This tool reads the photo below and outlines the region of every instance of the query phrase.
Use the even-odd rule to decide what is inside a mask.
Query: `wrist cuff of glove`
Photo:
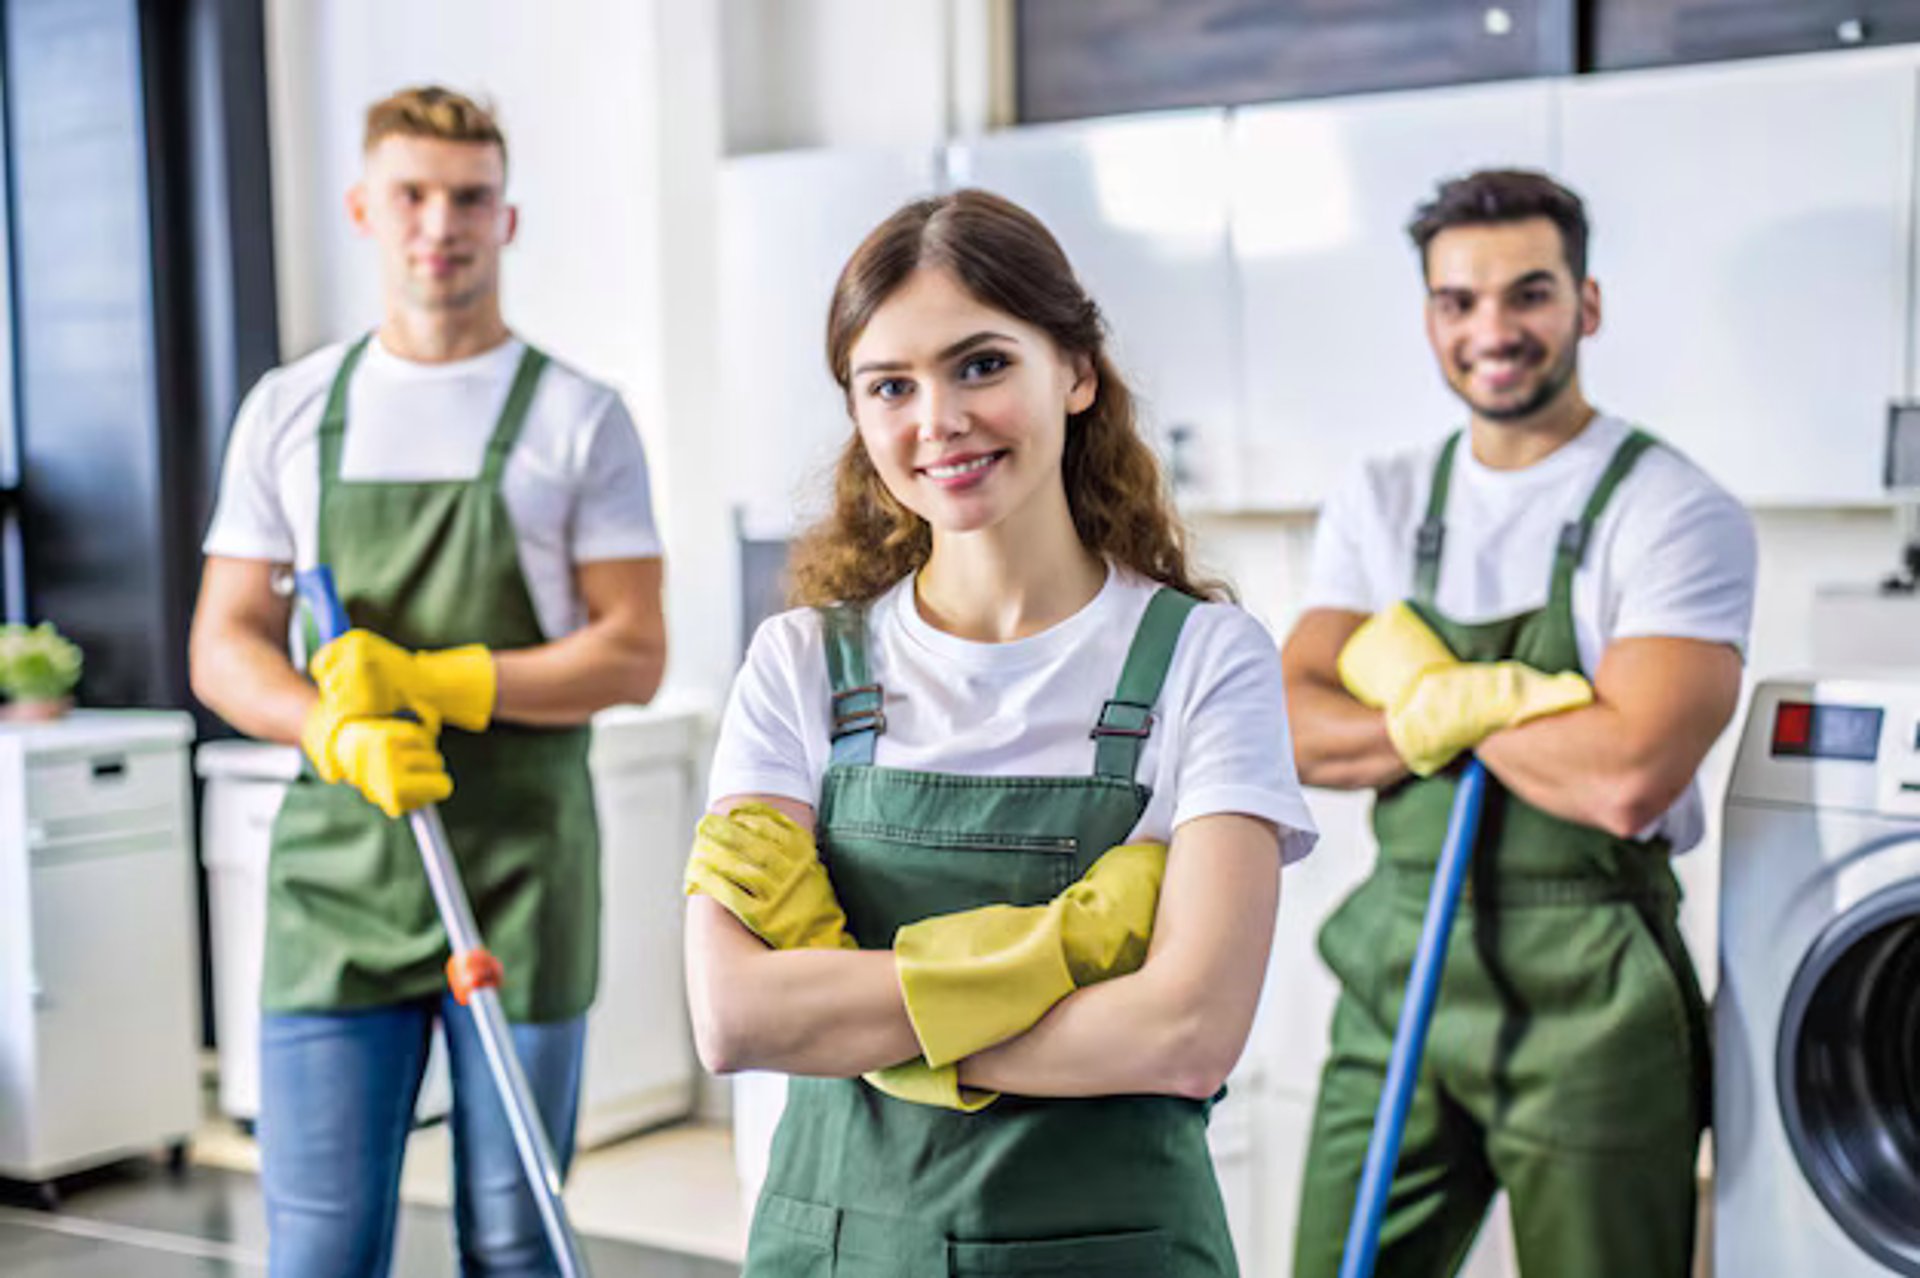
[[[928,1064],[938,1069],[1026,1031],[1076,987],[1062,950],[1058,913],[1050,908],[995,905],[913,923],[897,932],[893,951],[906,1009]]]
[[[350,717],[323,696],[313,706],[303,722],[300,745],[321,780],[330,784],[340,781],[342,772],[334,751],[334,744],[340,729]]]
[[[415,655],[415,669],[424,695],[440,712],[446,722],[466,731],[480,732],[490,724],[497,700],[497,670],[493,654],[484,645],[474,644]]]
[[[937,1069],[928,1066],[923,1058],[871,1072],[863,1076],[867,1083],[883,1093],[901,1101],[971,1113],[984,1109],[1001,1097],[999,1092],[963,1086],[959,1083],[957,1066],[950,1065]]]
[[[1413,731],[1408,718],[1389,712],[1386,718],[1387,731],[1392,746],[1413,775],[1423,778],[1431,776],[1443,769],[1465,749],[1470,748],[1468,743],[1444,743],[1432,740],[1424,740]]]

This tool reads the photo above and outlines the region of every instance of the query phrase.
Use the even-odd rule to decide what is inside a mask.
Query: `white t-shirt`
[[[1098,595],[1075,615],[1036,635],[1005,643],[972,642],[935,629],[920,616],[910,577],[874,601],[868,619],[868,675],[884,689],[886,727],[877,740],[875,764],[892,768],[994,776],[1092,776],[1096,745],[1089,735],[1114,687],[1156,585],[1115,567]],[[1260,623],[1230,604],[1201,604],[1188,615],[1174,653],[1135,778],[1151,787],[1151,800],[1131,837],[1166,841],[1180,824],[1211,813],[1240,813],[1271,821],[1280,828],[1282,854],[1289,862],[1308,854],[1317,836],[1296,777],[1276,645]],[[831,690],[820,617],[810,608],[774,615],[759,627],[729,700],[710,774],[710,797],[762,792],[816,805],[829,760]]]
[[[522,570],[542,629],[550,639],[566,635],[586,622],[572,571],[575,564],[599,560],[658,557],[662,550],[653,520],[646,460],[635,426],[615,391],[556,361],[548,361],[502,476],[502,492],[514,526]],[[463,480],[477,476],[525,347],[517,338],[469,360],[425,365],[393,355],[375,338],[349,382],[340,476],[347,481]],[[202,550],[208,555],[312,565],[316,556],[319,491],[319,430],[328,394],[349,344],[340,342],[269,373],[250,391],[239,411],[227,448],[219,498]]]
[[[1582,667],[1594,673],[1606,646],[1618,638],[1664,636],[1725,643],[1744,651],[1751,623],[1756,569],[1756,539],[1747,510],[1685,457],[1663,446],[1644,452],[1600,515],[1573,584],[1573,619]],[[1516,471],[1491,470],[1475,460],[1465,437],[1455,453],[1435,605],[1457,622],[1487,622],[1544,605],[1561,525],[1578,517],[1630,425],[1601,415],[1574,439],[1531,467]],[[1442,439],[1422,448],[1368,462],[1328,500],[1318,526],[1305,606],[1371,613],[1414,593],[1414,536],[1423,519]],[[1693,786],[1643,835],[1665,834],[1677,852],[1697,844],[1705,829],[1698,787]]]

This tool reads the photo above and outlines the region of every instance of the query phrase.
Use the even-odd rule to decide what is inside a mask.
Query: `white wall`
[[[378,321],[377,262],[349,228],[341,199],[359,172],[362,117],[367,104],[406,84],[437,81],[492,101],[509,140],[509,195],[520,207],[520,232],[503,269],[503,296],[509,322],[533,342],[622,390],[638,422],[653,466],[654,496],[669,558],[670,688],[717,696],[730,672],[733,591],[724,512],[706,498],[717,490],[710,397],[714,367],[711,231],[719,149],[718,0],[574,0],[555,6],[511,0],[269,0],[267,32],[282,353],[291,358]]]
[[[726,76],[725,141],[729,154],[832,145],[933,145],[944,139],[947,130],[948,0],[723,0],[722,21]]]
[[[725,150],[730,154],[830,146],[929,146],[1012,119],[1012,11],[1010,0],[721,0],[725,109]]]

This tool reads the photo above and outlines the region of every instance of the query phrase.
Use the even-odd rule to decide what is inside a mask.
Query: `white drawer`
[[[26,803],[29,828],[46,838],[61,839],[125,827],[130,818],[139,824],[179,824],[183,818],[187,782],[185,753],[178,749],[136,750],[109,748],[29,760],[26,772]]]

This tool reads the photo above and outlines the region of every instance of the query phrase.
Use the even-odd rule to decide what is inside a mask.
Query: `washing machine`
[[[1715,1106],[1715,1263],[1719,1278],[1860,1278],[1920,1274],[1920,672],[1895,675],[1765,681],[1753,697],[1727,794],[1723,835]]]

